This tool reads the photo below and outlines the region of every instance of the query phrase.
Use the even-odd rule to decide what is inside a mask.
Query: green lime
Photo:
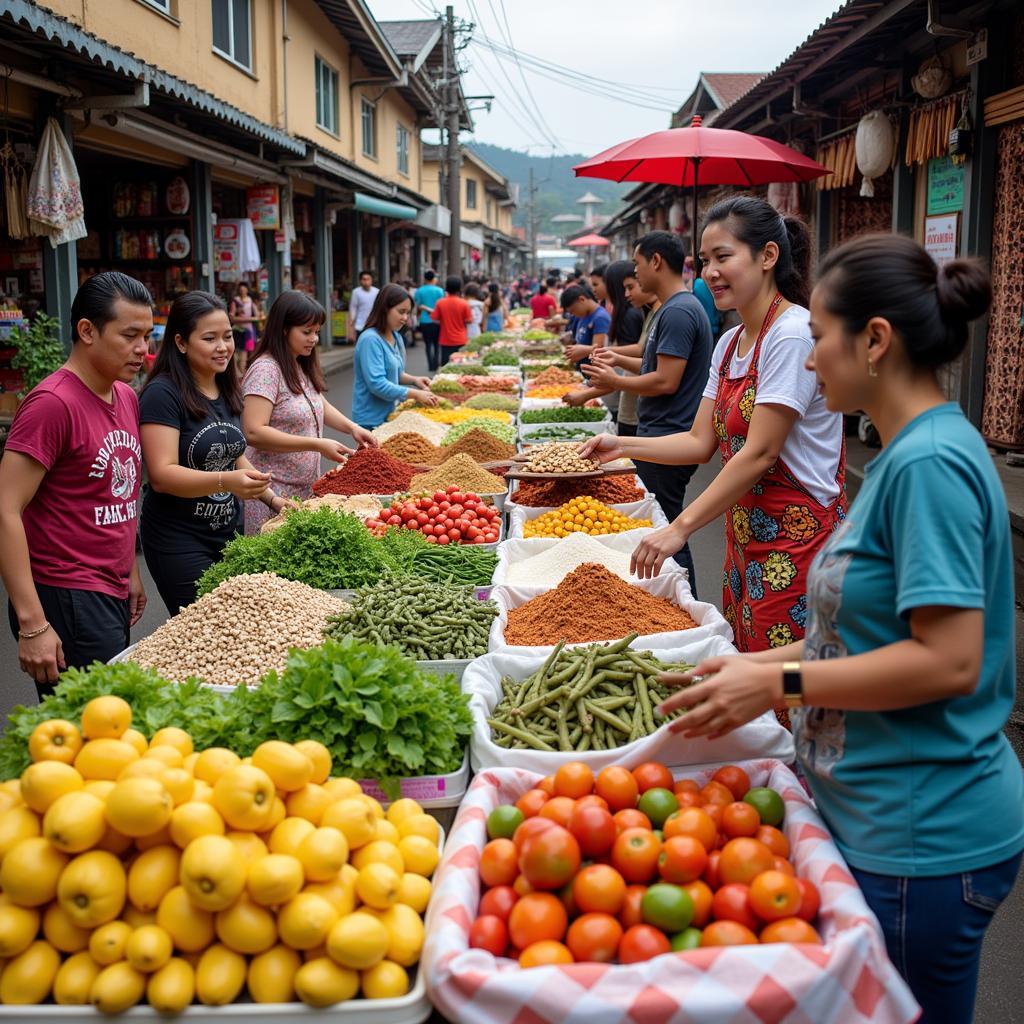
[[[487,819],[487,831],[489,839],[502,838],[511,839],[519,825],[524,821],[524,815],[517,807],[510,805],[502,805],[492,810]]]
[[[671,947],[673,951],[685,951],[699,948],[701,944],[701,930],[692,926],[670,937]]]
[[[782,823],[785,811],[784,802],[779,793],[772,789],[765,787],[751,788],[743,798],[744,802],[753,806],[759,813],[762,824],[778,827]]]
[[[652,828],[661,828],[669,815],[677,810],[679,806],[677,798],[673,792],[664,788],[652,788],[643,793],[638,804],[638,809],[648,817],[652,824]]]
[[[641,911],[644,922],[671,934],[682,931],[690,925],[695,910],[692,898],[686,890],[679,886],[667,883],[658,883],[649,887],[642,898]]]

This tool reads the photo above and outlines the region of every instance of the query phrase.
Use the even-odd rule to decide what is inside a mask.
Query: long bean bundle
[[[491,582],[498,560],[496,552],[467,545],[455,545],[440,547],[435,545],[427,546],[414,555],[409,565],[409,574],[434,583],[444,583],[467,586],[488,586]]]

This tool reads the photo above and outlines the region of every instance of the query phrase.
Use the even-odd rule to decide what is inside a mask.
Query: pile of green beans
[[[687,671],[694,666],[678,663],[661,663],[652,652],[629,650],[629,644],[637,637],[636,633],[614,642],[567,649],[560,643],[538,671],[519,683],[505,676],[501,683],[504,695],[489,719],[493,742],[505,748],[571,752],[614,749],[649,735],[678,712],[663,718],[654,708],[675,691],[657,682],[658,673]]]
[[[472,659],[487,652],[489,628],[498,611],[495,602],[477,600],[471,588],[436,584],[422,579],[389,577],[359,589],[352,600],[350,609],[327,620],[323,636],[334,639],[350,636],[363,641],[396,647],[405,655],[416,660],[443,660]]]
[[[441,546],[429,545],[415,554],[409,563],[408,572],[414,576],[435,583],[480,587],[490,585],[499,559],[494,551],[466,545],[456,545]]]

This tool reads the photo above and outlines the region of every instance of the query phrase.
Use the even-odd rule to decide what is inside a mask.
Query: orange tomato
[[[644,883],[650,881],[657,874],[658,860],[661,850],[661,843],[650,829],[635,828],[624,831],[618,836],[612,849],[612,864],[628,883]]]
[[[787,859],[790,854],[790,844],[784,833],[775,826],[760,825],[754,837],[765,845],[776,855]]]
[[[515,880],[512,887],[517,897],[521,898],[535,891],[525,876],[520,874]]]
[[[790,917],[774,921],[766,926],[760,933],[760,941],[765,943],[780,942],[822,944],[822,940],[817,932],[809,923],[798,917]]]
[[[565,827],[555,826],[530,837],[524,841],[519,852],[518,863],[522,873],[535,889],[557,889],[570,882],[579,870],[582,858],[578,841]],[[514,843],[507,841],[514,852]]]
[[[731,946],[753,944],[758,944],[759,940],[756,934],[752,930],[737,922],[725,920],[712,922],[705,927],[701,936],[701,947]]]
[[[708,854],[702,843],[693,836],[682,835],[668,838],[664,841],[658,861],[658,868],[661,878],[668,882],[681,886],[700,878],[707,866]]]
[[[737,922],[755,931],[762,924],[750,905],[749,892],[749,887],[739,883],[727,883],[721,887],[713,894],[712,905],[712,913],[715,919],[720,921],[725,920]]]
[[[555,795],[576,799],[587,795],[593,792],[594,782],[594,774],[590,766],[580,761],[566,762],[558,768],[554,776],[554,789]]]
[[[515,802],[515,806],[522,812],[525,818],[530,818],[536,816],[549,798],[549,794],[540,789],[531,789],[526,792]]]
[[[720,783],[728,788],[736,801],[741,801],[750,788],[750,780],[745,770],[738,766],[729,765],[719,768],[713,775],[711,780]]]
[[[510,885],[514,882],[519,872],[518,865],[518,851],[511,839],[499,838],[486,843],[481,854],[479,870],[481,879],[487,887]]]
[[[529,893],[518,900],[509,915],[508,928],[510,940],[514,947],[524,951],[535,942],[547,940],[561,941],[566,932],[568,920],[564,906],[558,898],[550,893]]]
[[[568,827],[575,805],[574,799],[566,796],[556,796],[549,799],[539,811],[539,816],[551,820],[564,827]]]
[[[678,836],[691,836],[700,842],[709,853],[714,849],[717,838],[717,828],[714,821],[704,808],[688,807],[676,811],[669,815],[664,824],[663,831],[666,839]]]
[[[595,781],[595,792],[607,802],[609,810],[614,812],[626,809],[635,808],[639,794],[639,788],[636,780],[628,769],[620,766],[609,766],[599,772]]]
[[[624,809],[616,812],[613,816],[618,832],[620,833],[628,829],[637,828],[644,828],[649,830],[652,828],[651,823],[647,816],[638,810],[634,809]]]
[[[759,813],[753,806],[742,801],[738,801],[725,806],[722,812],[722,830],[727,837],[732,838],[743,836],[754,837],[761,826]]]
[[[575,805],[576,809],[589,806],[596,806],[611,813],[611,810],[606,800],[596,793],[592,793],[576,800]]]
[[[570,925],[566,938],[566,943],[576,961],[602,962],[607,963],[615,959],[623,933],[623,928],[616,918],[607,913],[594,912],[583,914]]]
[[[795,877],[796,873],[792,864],[785,858],[775,855],[773,859],[773,869]]]
[[[662,764],[655,762],[646,762],[633,769],[632,773],[641,794],[652,788],[664,788],[671,791],[674,785],[674,781],[670,771]]]
[[[541,790],[550,796],[555,796],[554,781],[554,775],[547,775],[537,784],[536,788]]]
[[[802,894],[795,877],[773,869],[761,873],[750,883],[749,898],[752,910],[764,921],[769,922],[795,916],[798,912],[802,898]]]
[[[740,837],[728,841],[722,849],[718,869],[719,875],[723,883],[740,883],[749,885],[757,875],[774,867],[774,855],[770,849],[758,840],[746,837]]]
[[[526,839],[533,835],[545,830],[556,824],[550,818],[536,816],[532,818],[528,818],[518,826],[513,835],[513,841],[517,848],[521,850],[522,846]]]
[[[622,908],[627,894],[626,884],[621,874],[610,865],[594,864],[585,867],[577,874],[572,884],[572,896],[577,908],[583,913],[598,912],[617,915]]]
[[[593,805],[582,806],[578,800],[571,815],[568,827],[579,843],[581,851],[585,857],[597,857],[608,853],[611,849],[618,833],[612,816],[607,809]]]
[[[701,807],[702,805],[699,794],[686,790],[676,793],[677,801],[680,809],[687,807]]]
[[[663,932],[649,925],[643,924],[637,924],[627,929],[623,935],[619,947],[619,959],[621,963],[626,964],[643,961],[671,951],[669,940]]]
[[[684,890],[689,894],[694,905],[694,914],[691,926],[702,928],[707,924],[711,917],[713,893],[710,887],[702,880],[698,879],[683,886]]]
[[[707,815],[711,818],[716,828],[720,834],[718,839],[722,839],[721,831],[722,821],[722,817],[725,805],[720,803],[703,804],[702,808]]]
[[[526,968],[557,964],[567,964],[573,962],[573,956],[569,949],[561,942],[546,940],[542,940],[532,944],[522,951],[519,957],[519,967]]]
[[[627,929],[637,924],[643,923],[642,906],[643,898],[647,890],[647,886],[635,884],[627,886],[622,906],[618,918],[623,927]]]
[[[797,882],[801,890],[802,898],[799,910],[796,916],[808,922],[813,922],[819,911],[821,902],[820,894],[816,886],[808,880],[803,878],[798,878]]]
[[[700,791],[700,796],[704,804],[718,804],[724,807],[734,801],[734,797],[730,789],[721,783],[714,781],[709,781]]]
[[[700,787],[696,781],[691,779],[676,780],[673,786],[673,790],[678,797],[682,793],[686,792],[698,795],[700,791]]]

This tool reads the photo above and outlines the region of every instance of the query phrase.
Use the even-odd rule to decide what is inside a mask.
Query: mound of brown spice
[[[492,474],[480,467],[475,461],[465,454],[460,454],[452,457],[430,472],[419,474],[413,477],[409,489],[414,492],[444,490],[453,485],[464,491],[469,491],[481,494],[500,494],[506,490],[507,484],[503,479]]]
[[[410,464],[429,465],[435,464],[442,452],[440,448],[421,435],[411,432],[400,432],[382,442],[381,447],[396,459]]]
[[[439,462],[458,454],[465,454],[478,463],[498,462],[511,459],[516,453],[516,446],[501,440],[482,428],[474,427],[453,443],[439,449],[439,458],[434,461]]]
[[[623,504],[642,500],[645,496],[643,490],[637,485],[635,476],[621,475],[592,479],[537,481],[520,481],[511,498],[515,503],[528,507],[551,508],[559,507],[573,498],[587,494],[606,504]]]

